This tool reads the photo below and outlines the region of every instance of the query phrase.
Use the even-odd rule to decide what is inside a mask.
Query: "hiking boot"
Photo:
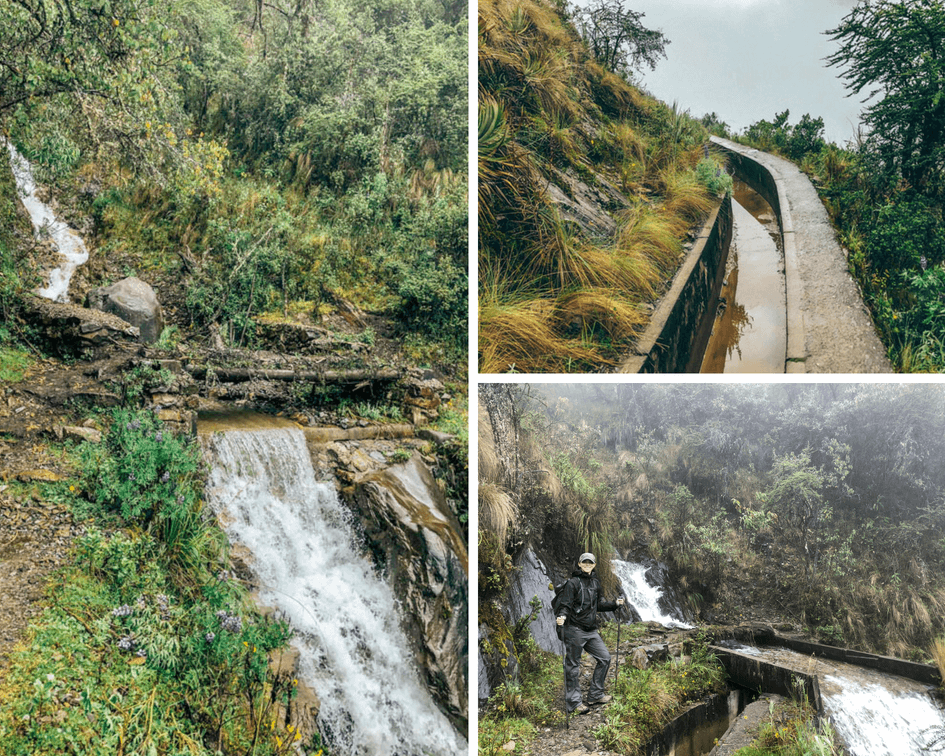
[[[606,694],[595,700],[591,700],[587,702],[590,705],[596,705],[608,703],[614,699],[611,695]]]
[[[582,702],[569,713],[581,715],[586,714],[590,711],[590,707]]]

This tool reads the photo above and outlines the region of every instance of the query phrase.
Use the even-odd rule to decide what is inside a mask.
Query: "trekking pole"
[[[563,691],[565,717],[566,715],[566,729],[569,730],[569,714],[567,696],[567,669],[566,665],[567,649],[564,637],[563,625],[561,627],[561,635],[559,636],[562,642],[563,654],[564,693]]]
[[[616,667],[614,681],[615,688],[619,674],[620,656],[620,641],[621,619],[621,614],[620,609],[622,608],[618,606],[617,616],[618,622],[617,646],[615,651],[616,659]],[[622,594],[619,596],[626,601],[624,595]]]

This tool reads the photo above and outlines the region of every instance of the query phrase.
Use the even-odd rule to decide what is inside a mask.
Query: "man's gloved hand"
[[[562,615],[563,616],[558,616],[556,620],[557,625],[562,626],[563,626],[565,622],[566,616]]]

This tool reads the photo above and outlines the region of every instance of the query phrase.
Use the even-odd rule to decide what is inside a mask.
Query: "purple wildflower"
[[[206,633],[205,638],[206,642],[208,643],[212,643],[215,638],[215,634],[211,631]]]
[[[170,475],[168,471],[166,471],[162,474],[161,478],[161,482],[166,483],[170,480]]]
[[[117,617],[124,617],[128,616],[132,613],[132,609],[129,605],[125,604],[115,608],[112,612],[112,616]]]

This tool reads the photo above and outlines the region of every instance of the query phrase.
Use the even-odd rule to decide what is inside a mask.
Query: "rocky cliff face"
[[[404,621],[420,666],[426,672],[427,682],[441,708],[465,735],[468,726],[467,673],[468,560],[460,523],[448,507],[439,483],[435,480],[426,461],[416,452],[404,463],[386,467],[377,463],[383,453],[359,443],[356,449],[333,449],[329,453],[352,483],[341,490],[342,496],[360,518],[367,543],[377,567],[387,575],[402,605]],[[352,475],[351,467],[361,468]]]

